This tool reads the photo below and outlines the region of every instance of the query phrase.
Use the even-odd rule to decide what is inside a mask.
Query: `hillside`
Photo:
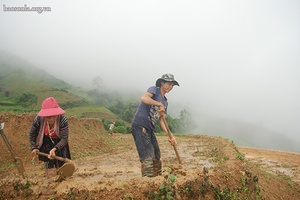
[[[42,70],[32,65],[31,63],[16,56],[0,51],[0,68],[1,72],[0,77],[0,106],[1,110],[25,111],[35,111],[39,109],[42,102],[46,97],[52,96],[58,100],[61,105],[66,105],[72,103],[81,102],[85,100],[78,94],[83,91],[63,81],[56,78],[44,70]]]
[[[0,112],[27,113],[36,113],[40,110],[43,100],[49,97],[54,97],[59,103],[60,107],[67,111],[69,116],[84,117],[92,117],[101,120],[105,126],[112,121],[116,121],[116,126],[125,131],[129,129],[128,123],[118,115],[122,115],[123,109],[127,109],[126,104],[122,103],[123,108],[114,106],[114,104],[119,103],[123,99],[119,97],[114,97],[115,94],[109,94],[97,89],[91,90],[84,90],[78,87],[73,86],[64,81],[57,78],[50,74],[46,71],[36,67],[29,62],[17,56],[1,51],[0,52]],[[118,112],[117,114],[113,112],[108,108],[112,108]],[[127,119],[131,116],[127,114]]]
[[[22,179],[13,165],[13,160],[1,138],[0,146],[4,147],[0,154],[0,199],[296,199],[300,199],[300,173],[300,155],[295,153],[271,151],[251,148],[237,147],[231,142],[220,137],[213,137],[202,135],[176,135],[178,143],[177,147],[183,163],[179,165],[172,147],[168,144],[166,136],[157,136],[162,151],[163,175],[154,178],[140,177],[140,165],[131,134],[115,134],[111,137],[106,133],[100,120],[92,118],[85,118],[69,117],[70,129],[70,143],[73,159],[76,169],[74,175],[61,182],[55,182],[55,178],[47,179],[43,176],[42,164],[31,157],[28,142],[27,133],[34,115],[28,114],[20,114],[2,113],[0,118],[5,124],[4,130],[16,153],[23,160],[26,171],[26,179]]]
[[[11,54],[0,51],[0,112],[35,113],[40,109],[42,101],[47,97],[51,96],[57,99],[61,107],[73,116],[82,117],[92,117],[97,118],[103,122],[105,126],[112,121],[116,121],[122,133],[129,132],[130,124],[137,106],[139,98],[141,94],[132,94],[136,91],[125,92],[125,94],[105,87],[101,87],[101,78],[95,79],[95,88],[91,90],[85,90],[71,85],[62,80],[58,79],[40,68],[35,67],[28,61]],[[174,133],[200,133],[212,136],[221,136],[235,142],[236,144],[246,146],[261,148],[282,150],[286,151],[299,152],[300,150],[297,140],[288,137],[289,133],[279,133],[263,126],[263,124],[251,123],[237,120],[220,118],[217,116],[212,117],[205,114],[194,113],[188,113],[185,115],[181,115],[181,111],[189,111],[184,108],[176,105],[175,102],[171,101],[169,111],[178,110],[171,116],[167,116],[167,120],[170,128]],[[157,130],[159,133],[159,126]],[[106,122],[101,120],[107,120]]]

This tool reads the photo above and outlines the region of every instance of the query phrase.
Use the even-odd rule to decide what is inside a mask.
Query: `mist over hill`
[[[227,139],[235,143],[236,145],[268,149],[281,150],[285,151],[298,152],[300,151],[299,142],[293,139],[288,136],[275,131],[270,130],[261,124],[249,123],[231,119],[211,117],[206,115],[201,115],[201,120],[198,121],[198,133],[214,136],[219,136]]]
[[[57,78],[54,76],[48,73],[46,69],[45,70],[35,66],[29,61],[17,56],[7,52],[1,51],[0,52],[0,65],[1,69],[0,78],[3,79],[8,78],[16,74],[27,76],[30,80],[31,79],[41,82],[46,83],[54,87],[58,86],[62,89],[69,89],[75,86],[72,86],[66,82]]]
[[[88,101],[93,101],[102,102],[112,102],[115,100],[124,101],[124,104],[131,102],[138,102],[140,97],[145,92],[132,89],[126,91],[115,88],[109,88],[105,83],[101,82],[101,76],[94,80],[91,80],[92,86],[86,87],[83,85],[73,85],[66,81],[72,79],[71,75],[65,80],[61,80],[50,74],[41,66],[37,67],[31,64],[31,62],[9,53],[0,50],[0,88],[2,88],[0,97],[4,98],[3,93],[5,89],[11,90],[13,94],[33,91],[42,94],[47,95],[46,91],[57,90],[61,90],[60,92],[68,93],[68,96],[60,95],[62,103],[67,99],[70,101],[78,101],[84,98]],[[231,119],[208,115],[191,109],[187,106],[173,100],[169,107],[169,114],[174,118],[178,118],[182,110],[186,110],[192,117],[185,123],[194,125],[191,127],[187,126],[184,133],[191,133],[224,137],[238,145],[270,149],[274,149],[288,151],[299,152],[300,148],[296,141],[289,137],[275,131],[270,130],[261,124],[257,123],[248,123],[241,120]],[[36,102],[36,109],[40,106],[41,102],[45,96],[42,95],[40,99]],[[95,95],[100,91],[105,95]],[[20,81],[19,86],[16,82]],[[18,81],[15,80],[17,76]],[[38,87],[32,87],[34,85]]]

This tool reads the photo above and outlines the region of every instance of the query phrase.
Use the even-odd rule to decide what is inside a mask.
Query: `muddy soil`
[[[1,154],[0,173],[0,199],[140,199],[300,199],[300,153],[295,153],[245,147],[237,147],[226,139],[201,135],[176,135],[177,147],[182,163],[178,163],[173,147],[169,144],[167,136],[157,136],[161,150],[163,166],[163,175],[151,178],[141,177],[139,160],[132,136],[116,133],[111,136],[106,133],[103,129],[99,131],[100,121],[93,119],[82,119],[70,118],[70,125],[78,128],[70,128],[70,145],[74,155],[72,161],[76,167],[73,175],[61,181],[56,181],[58,177],[46,178],[44,173],[43,164],[29,154],[22,151],[29,151],[28,147],[23,149],[22,145],[26,146],[26,133],[21,140],[13,130],[19,130],[14,126],[7,126],[5,131],[10,133],[9,138],[15,148],[16,153],[24,159],[25,179],[19,174],[7,152]],[[6,121],[6,125],[19,119],[19,127],[30,125],[30,120],[25,120],[29,116],[7,115],[1,119]],[[0,143],[1,149],[5,149],[5,145],[2,140]],[[84,139],[84,134],[87,138],[91,138],[94,131],[94,139]],[[85,134],[87,126],[91,135]]]
[[[258,148],[242,147],[238,147],[238,150],[244,154],[247,159],[254,163],[255,163],[260,166],[261,169],[267,170],[273,173],[281,173],[288,176],[295,182],[299,184],[300,184],[300,153],[282,151],[274,150],[270,150]]]

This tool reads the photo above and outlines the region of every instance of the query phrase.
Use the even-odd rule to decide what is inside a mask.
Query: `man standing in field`
[[[108,131],[111,136],[114,131],[115,126],[115,122],[112,122],[112,123],[108,125]]]
[[[172,74],[163,74],[161,78],[157,79],[156,86],[152,86],[148,88],[147,92],[141,97],[141,101],[138,107],[132,122],[132,128],[131,130],[135,143],[139,156],[141,164],[141,170],[142,176],[153,177],[161,174],[161,170],[162,166],[161,160],[160,149],[156,137],[154,133],[156,124],[158,120],[162,129],[167,132],[165,125],[163,121],[162,117],[167,114],[168,101],[165,94],[170,92],[173,88],[174,85],[180,86]],[[171,134],[169,141],[172,145],[176,145],[176,140],[171,132]]]

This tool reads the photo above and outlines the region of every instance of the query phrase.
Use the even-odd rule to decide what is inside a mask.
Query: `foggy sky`
[[[164,73],[173,73],[181,86],[175,87],[168,97],[170,106],[169,111],[174,113],[179,108],[186,108],[196,116],[207,116],[237,120],[262,126],[285,135],[295,141],[300,139],[300,11],[300,0],[249,0],[245,1],[197,0],[193,1],[175,0],[150,1],[138,0],[80,1],[76,0],[68,1],[18,1],[0,0],[2,8],[0,12],[0,49],[17,55],[52,74],[72,84],[92,86],[92,79],[97,76],[101,77],[106,88],[125,91],[136,90],[142,93]],[[35,12],[13,12],[3,11],[8,7],[21,7],[25,5],[29,7],[37,6],[51,7],[51,11],[39,14]]]

